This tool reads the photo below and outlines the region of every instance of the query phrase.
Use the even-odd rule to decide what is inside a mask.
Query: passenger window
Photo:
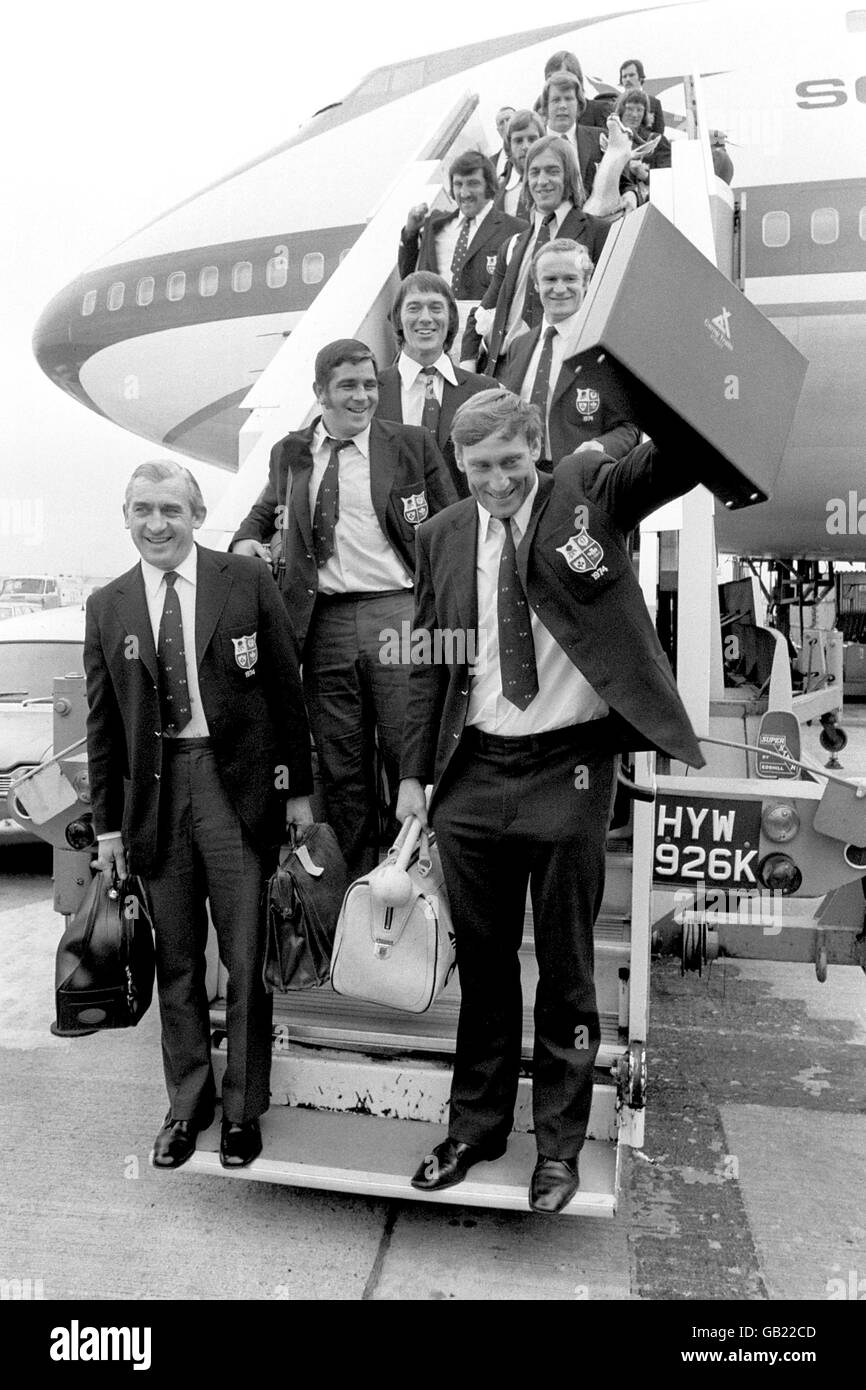
[[[287,284],[289,263],[288,258],[288,248],[284,246],[276,246],[273,256],[269,258],[266,267],[266,283],[269,289],[283,288]]]
[[[116,311],[123,307],[125,290],[125,286],[123,282],[116,282],[109,288],[107,299],[107,306],[110,311]]]
[[[148,276],[142,278],[138,283],[136,297],[137,305],[144,307],[152,303],[154,297],[155,285],[154,277]]]
[[[324,277],[324,257],[322,253],[314,252],[306,254],[303,258],[301,270],[303,283],[310,285],[319,283]]]
[[[90,290],[83,296],[81,308],[81,316],[87,316],[92,315],[95,309],[97,300],[97,290]]]
[[[235,293],[243,293],[250,290],[252,282],[252,263],[248,261],[243,261],[235,264],[232,271],[232,288]]]
[[[211,297],[217,293],[219,285],[219,268],[216,266],[206,266],[200,271],[199,280],[199,293],[201,297]]]
[[[859,233],[860,239],[866,241],[866,207],[860,209],[858,222],[859,224]]]
[[[839,218],[838,211],[834,208],[821,208],[813,211],[811,219],[811,236],[814,243],[821,245],[831,244],[838,240],[839,232]]]
[[[762,221],[762,239],[765,246],[773,248],[778,248],[787,245],[790,239],[790,218],[788,213],[783,211],[773,211],[764,214]]]
[[[166,286],[166,296],[169,301],[175,302],[180,300],[185,296],[186,278],[186,274],[182,270],[169,275]]]

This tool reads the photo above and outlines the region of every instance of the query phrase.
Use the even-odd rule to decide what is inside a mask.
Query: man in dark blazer
[[[433,271],[443,276],[450,285],[457,299],[479,301],[489,286],[497,252],[503,241],[527,226],[525,221],[508,215],[493,206],[499,184],[491,161],[477,151],[467,151],[455,160],[449,171],[450,193],[457,206],[453,212],[430,212],[426,203],[411,208],[402,232],[398,256],[398,268],[401,280],[416,269]]]
[[[585,248],[571,239],[558,239],[547,243],[534,255],[531,272],[538,289],[544,315],[540,326],[514,340],[501,376],[502,385],[538,407],[544,420],[544,443],[538,468],[546,473],[569,454],[593,450],[614,458],[622,457],[640,442],[640,429],[630,420],[630,402],[604,354],[574,351],[580,327],[580,309],[594,266]]]
[[[498,252],[493,277],[479,307],[470,314],[461,344],[460,359],[463,368],[482,370],[499,379],[507,348],[520,333],[538,325],[542,315],[540,302],[532,290],[529,271],[533,254],[544,242],[559,237],[570,237],[586,247],[594,264],[598,260],[612,217],[620,207],[619,178],[632,152],[631,138],[618,120],[610,119],[608,145],[597,171],[592,194],[585,200],[574,148],[557,135],[547,135],[532,145],[527,154],[525,178],[533,206],[531,227],[503,243]]]
[[[314,388],[323,413],[307,429],[289,434],[272,447],[268,483],[231,542],[233,552],[269,559],[265,544],[278,532],[282,542],[278,580],[301,648],[304,691],[330,824],[336,833],[352,878],[368,872],[378,862],[379,828],[376,739],[392,790],[396,787],[408,673],[405,667],[381,662],[382,632],[411,621],[415,531],[420,523],[457,499],[448,471],[431,434],[423,428],[373,418],[378,400],[377,367],[369,346],[352,339],[327,344],[316,356]]]
[[[170,460],[139,465],[127,489],[123,513],[142,562],[88,599],[84,657],[89,708],[87,731],[90,787],[99,848],[97,868],[143,876],[153,909],[164,1065],[170,1110],[154,1144],[153,1165],[175,1168],[192,1156],[197,1133],[212,1123],[215,1097],[204,959],[208,901],[227,974],[227,1063],[222,1089],[221,1160],[226,1167],[246,1166],[262,1150],[258,1118],[269,1106],[272,1000],[263,987],[264,931],[258,904],[289,822],[309,824],[311,779],[308,724],[304,710],[294,634],[272,579],[257,562],[197,547],[193,536],[207,514],[193,475]]]
[[[620,69],[619,78],[620,86],[625,91],[643,91],[646,78],[644,67],[641,60],[635,59],[624,60]],[[647,124],[650,130],[655,134],[664,136],[665,130],[665,121],[663,109],[661,103],[657,97],[646,94],[649,108],[649,117]]]
[[[571,71],[561,70],[551,74],[545,82],[541,100],[541,113],[546,122],[548,133],[558,135],[573,147],[577,156],[585,197],[591,193],[597,167],[603,156],[602,136],[604,132],[597,127],[578,124],[579,116],[587,105],[581,81]]]
[[[398,362],[379,374],[379,398],[376,417],[430,428],[449,469],[457,497],[469,496],[465,476],[457,467],[449,431],[457,408],[473,394],[497,385],[493,379],[455,367],[448,354],[458,329],[458,305],[445,280],[431,272],[420,270],[407,277],[401,284],[391,312],[391,323],[400,348]]]
[[[528,109],[520,109],[513,114],[508,129],[509,161],[494,202],[496,208],[508,214],[525,220],[528,224],[531,217],[532,206],[524,178],[526,159],[529,148],[545,134],[544,123],[538,114]]]
[[[577,1159],[586,1134],[599,1032],[593,975],[592,930],[602,900],[606,838],[618,752],[651,747],[698,767],[704,761],[643,599],[627,549],[627,536],[646,514],[694,485],[681,459],[669,464],[651,443],[641,445],[620,461],[578,455],[564,461],[551,478],[537,472],[542,426],[536,409],[503,390],[473,396],[454,418],[453,438],[473,496],[423,526],[418,535],[415,630],[475,633],[471,651],[484,654],[471,670],[467,664],[412,666],[397,817],[415,814],[426,825],[425,784],[434,783],[429,814],[436,832],[452,911],[462,996],[451,1095],[448,1137],[421,1164],[411,1183],[426,1192],[461,1182],[471,1164],[503,1154],[512,1124],[521,1057],[522,1014],[518,956],[528,884],[532,895],[539,982],[536,998],[532,1104],[539,1159],[530,1184],[530,1207],[543,1212],[561,1211],[579,1187]]]

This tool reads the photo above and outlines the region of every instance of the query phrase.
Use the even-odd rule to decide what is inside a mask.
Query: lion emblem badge
[[[232,639],[236,664],[248,677],[254,674],[254,668],[258,658],[257,641],[257,631],[252,634]]]

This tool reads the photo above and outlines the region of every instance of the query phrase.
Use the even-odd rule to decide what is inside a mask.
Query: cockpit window
[[[289,263],[287,247],[282,245],[275,248],[274,254],[269,258],[266,267],[266,283],[269,289],[283,288],[287,284]]]
[[[107,299],[107,306],[110,311],[118,311],[123,305],[125,292],[125,286],[123,282],[116,282],[109,288]]]
[[[85,293],[82,300],[81,311],[82,316],[87,316],[92,315],[95,309],[97,300],[97,290],[90,290]]]
[[[136,301],[139,306],[144,307],[152,303],[154,297],[155,285],[154,277],[150,276],[145,276],[139,280],[136,293]]]
[[[211,297],[217,293],[219,286],[219,267],[211,265],[202,268],[199,275],[199,293],[201,297]]]

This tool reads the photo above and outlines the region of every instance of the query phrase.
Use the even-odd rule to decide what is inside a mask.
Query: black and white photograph
[[[275,1302],[601,1303],[597,1355],[623,1316],[645,1331],[640,1365],[830,1363],[854,1346],[853,1322],[827,1304],[866,1300],[866,2],[778,0],[517,4],[305,8],[51,1],[7,18],[3,372],[10,388],[0,474],[0,1049],[3,1058],[0,1304],[42,1320],[23,1350],[28,1365],[115,1362],[157,1374],[204,1350],[169,1338],[199,1303],[230,1302],[273,1340]]]

